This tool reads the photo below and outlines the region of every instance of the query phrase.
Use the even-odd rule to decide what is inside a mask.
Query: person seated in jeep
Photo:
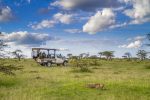
[[[48,53],[47,58],[51,58],[51,54],[49,54]]]
[[[56,56],[59,58],[62,58],[62,55],[60,54]]]
[[[46,53],[44,51],[42,54],[42,58],[46,58]]]

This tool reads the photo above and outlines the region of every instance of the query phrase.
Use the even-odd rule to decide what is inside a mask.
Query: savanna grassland
[[[22,67],[24,69],[14,71],[15,75],[6,75],[0,72],[0,100],[150,100],[150,61],[137,61],[115,60],[110,61],[102,60],[84,60],[84,61],[92,64],[87,64],[85,69],[81,70],[81,68],[76,67],[72,66],[72,62],[66,67],[58,66],[48,67],[44,67],[37,64],[34,60],[28,59],[23,60],[19,61],[15,59],[5,59],[1,60],[0,59],[0,63],[17,65]],[[101,83],[105,85],[105,89],[100,89],[88,88],[86,85],[90,83]],[[81,66],[85,66],[83,63]]]

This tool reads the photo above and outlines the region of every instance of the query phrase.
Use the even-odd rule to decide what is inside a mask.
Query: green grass
[[[69,67],[56,66],[48,68],[49,67],[43,67],[39,65],[32,60],[28,59],[29,60],[23,60],[19,62],[19,61],[11,59],[12,60],[0,60],[0,62],[4,62],[8,64],[15,64],[18,66],[23,66],[23,70],[21,70],[15,71],[16,76],[13,76],[5,75],[1,73],[0,76],[0,100],[150,100],[150,68],[149,70],[150,61],[146,61],[140,62],[133,61],[115,60],[111,61],[99,60],[97,61],[98,65],[96,66],[93,65],[88,67],[88,72],[76,71],[80,68],[73,67],[67,66]],[[100,83],[105,84],[105,88],[107,88],[103,90],[99,89],[93,89],[87,88],[87,84],[89,84],[90,83]],[[94,60],[87,60],[87,62],[91,62]]]

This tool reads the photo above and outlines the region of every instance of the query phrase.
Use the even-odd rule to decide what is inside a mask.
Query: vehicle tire
[[[51,62],[47,62],[47,66],[50,67],[52,66],[52,63]]]
[[[39,65],[43,66],[47,66],[47,63],[42,63]]]
[[[43,66],[47,66],[47,63],[43,63]]]
[[[67,66],[67,62],[65,61],[63,64],[63,66]]]
[[[57,64],[57,66],[60,66],[62,64]]]

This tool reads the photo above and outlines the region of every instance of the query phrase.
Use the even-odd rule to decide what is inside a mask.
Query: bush
[[[90,59],[88,62],[89,66],[101,66],[101,63],[99,63],[98,59]]]
[[[150,65],[145,65],[146,70],[147,69],[150,69]]]
[[[88,68],[88,64],[87,60],[79,59],[75,59],[71,61],[70,60],[70,64],[74,67],[79,68],[79,71],[82,72],[93,72]]]
[[[0,72],[1,72],[8,75],[14,75],[16,74],[12,72],[14,71],[23,69],[22,68],[22,66],[18,66],[7,64],[8,65],[1,63],[0,64]]]
[[[80,70],[82,72],[93,72],[87,67],[81,67]]]
[[[83,65],[88,67],[89,66],[101,66],[103,64],[99,63],[99,59],[71,59],[69,62],[70,66],[77,67],[83,66]]]

